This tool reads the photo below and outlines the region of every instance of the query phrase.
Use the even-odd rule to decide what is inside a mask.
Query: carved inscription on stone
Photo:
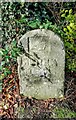
[[[18,62],[18,71],[20,82],[20,93],[25,95],[26,96],[30,96],[34,97],[38,99],[42,99],[55,98],[60,97],[64,95],[64,87],[63,89],[64,81],[64,76],[65,52],[63,43],[59,37],[56,34],[49,30],[44,30],[37,29],[39,30],[35,30],[28,32],[20,39],[19,44],[21,43],[24,48],[25,52],[20,56],[19,56],[17,60]]]

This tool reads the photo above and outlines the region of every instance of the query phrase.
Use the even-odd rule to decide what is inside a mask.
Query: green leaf
[[[0,56],[4,55],[3,54],[3,52],[1,48],[0,50]]]
[[[13,49],[11,52],[11,57],[16,57],[16,53]]]
[[[37,28],[39,28],[40,24],[40,21],[36,19],[37,20],[30,21],[28,24],[28,26],[34,29]]]
[[[73,34],[73,31],[69,25],[68,24],[67,28],[71,34],[72,32]]]
[[[18,48],[13,48],[13,51],[19,52],[21,50]]]
[[[2,81],[0,81],[0,86],[2,86]]]
[[[72,9],[70,9],[69,12],[70,15],[72,13]]]
[[[5,48],[8,52],[9,50],[9,46],[7,45],[6,44]]]
[[[5,55],[9,54],[8,53],[8,51],[6,50],[2,53]]]
[[[45,29],[48,29],[49,25],[49,23],[45,24]]]
[[[0,94],[2,91],[2,85],[0,85]]]
[[[27,18],[23,17],[18,21],[21,23],[25,23],[29,20]]]
[[[7,73],[8,72],[4,71],[4,76],[7,76]]]
[[[37,28],[37,23],[36,22],[32,22],[28,24],[29,26],[29,27],[33,28]]]
[[[12,72],[7,68],[4,68],[4,76],[6,76]]]
[[[8,62],[9,62],[10,56],[5,56],[5,61]]]
[[[65,13],[69,12],[67,11],[69,10],[65,10]]]
[[[0,80],[2,80],[4,78],[4,74],[1,74],[0,76]]]
[[[65,43],[65,47],[67,47],[71,49],[72,47],[73,49],[73,45],[71,43],[67,42]]]
[[[64,30],[65,33],[67,30],[67,28],[62,29]]]
[[[2,71],[3,68],[0,64],[0,70]]]
[[[2,61],[1,64],[1,66],[5,65],[5,61]]]
[[[43,27],[41,24],[39,28],[42,29]]]
[[[13,40],[11,44],[13,46],[11,47],[16,47],[17,45],[17,44],[16,40]]]
[[[62,14],[61,17],[65,17],[65,14]]]

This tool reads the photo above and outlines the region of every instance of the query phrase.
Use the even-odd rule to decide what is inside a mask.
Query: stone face
[[[65,52],[63,43],[59,37],[53,32],[49,30],[41,29],[43,30],[38,29],[37,30],[33,30],[29,32],[28,32],[20,39],[19,44],[21,43],[24,48],[25,52],[17,58],[18,64],[18,71],[20,82],[20,93],[26,96],[31,96],[37,99],[41,99],[56,98],[62,97],[64,94],[64,76],[65,58]]]

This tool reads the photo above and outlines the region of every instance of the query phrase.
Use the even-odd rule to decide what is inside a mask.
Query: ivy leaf
[[[29,20],[27,18],[23,17],[18,21],[21,23],[25,23]]]
[[[61,17],[65,17],[65,14],[62,14]]]
[[[29,27],[33,28],[37,28],[37,23],[33,21],[28,24],[29,26]]]
[[[13,48],[14,51],[19,52],[21,50],[18,48]]]
[[[42,29],[43,27],[41,24],[39,28]]]
[[[0,50],[0,56],[4,55],[3,54],[3,52],[1,48]]]
[[[2,61],[1,64],[1,66],[5,65],[5,61]]]
[[[70,15],[72,13],[72,9],[70,9],[69,12]]]
[[[11,47],[16,47],[17,45],[17,44],[16,40],[13,40],[11,44],[13,46]]]
[[[45,26],[45,29],[48,29],[49,25],[49,24],[48,22]]]
[[[8,54],[8,51],[6,50],[4,50],[3,54],[6,55]]]
[[[11,52],[11,57],[16,57],[16,53],[13,49]]]
[[[7,68],[4,68],[4,76],[6,76],[12,72]]]
[[[10,56],[5,56],[5,61],[8,62],[9,62],[9,60]]]
[[[65,45],[65,47],[69,47],[69,49],[72,49],[73,48],[73,44],[72,44],[68,42],[66,42]]]
[[[0,64],[0,71],[4,70],[3,69],[3,68]]]
[[[35,21],[30,21],[28,24],[28,26],[34,29],[37,28],[39,28],[40,24],[40,21],[38,20],[33,20]]]

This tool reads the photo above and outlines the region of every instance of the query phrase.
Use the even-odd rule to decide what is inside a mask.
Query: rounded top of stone
[[[51,30],[41,29],[34,29],[36,30],[32,30],[27,32],[23,35],[19,41],[19,42],[26,38],[31,37],[31,38],[34,37],[39,36],[43,36],[53,38],[53,37],[59,40],[60,41],[61,41],[60,37],[52,31]]]
[[[48,39],[46,40],[51,40],[51,42],[53,42],[61,44],[61,47],[62,45],[64,50],[65,48],[63,42],[59,36],[57,34],[50,30],[44,29],[34,29],[36,30],[32,30],[27,32],[22,36],[18,42],[19,45],[21,43],[23,47],[24,45],[27,40],[27,38],[34,38],[41,37],[45,37]]]
[[[47,36],[52,34],[53,36],[55,33],[53,31],[44,29],[37,29],[29,31],[24,34],[25,35],[28,37],[30,37],[28,36],[32,37],[37,34],[40,36]]]

